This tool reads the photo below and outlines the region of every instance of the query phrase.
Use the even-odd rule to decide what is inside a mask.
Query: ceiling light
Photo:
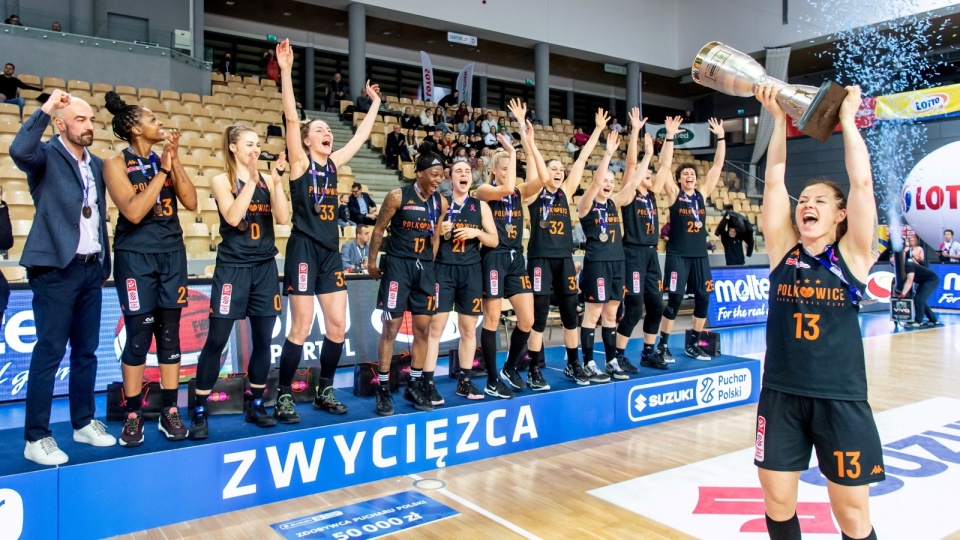
[[[437,42],[434,40],[427,40],[428,45],[429,44],[433,44]]]
[[[342,27],[344,26],[344,22],[340,21],[336,22],[333,24],[338,27]]]
[[[382,35],[388,36],[392,34],[392,31],[384,31],[383,30]]]
[[[235,2],[232,0],[227,0],[225,3],[226,5],[231,6],[235,5]]]
[[[292,16],[293,13],[291,12],[283,12],[282,15],[287,17]]]

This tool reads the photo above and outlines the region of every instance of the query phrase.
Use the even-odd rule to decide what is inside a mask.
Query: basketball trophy
[[[803,85],[791,85],[767,75],[763,67],[753,58],[719,42],[714,41],[704,46],[697,55],[692,66],[691,75],[696,83],[732,96],[751,97],[757,87],[763,84],[771,84],[777,89],[777,100],[788,116],[793,118],[798,129],[805,134],[824,143],[839,123],[839,108],[847,93],[845,88],[831,81],[827,81],[819,88]]]

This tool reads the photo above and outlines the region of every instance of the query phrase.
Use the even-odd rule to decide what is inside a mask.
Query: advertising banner
[[[421,51],[422,71],[422,85],[423,101],[428,102],[435,101],[434,89],[435,83],[431,60],[426,52]]]
[[[883,96],[876,97],[876,122],[895,120],[928,120],[944,118],[960,115],[960,85],[950,85]]]
[[[455,88],[459,93],[460,101],[465,102],[468,107],[472,107],[472,99],[473,75],[475,63],[471,62],[462,69],[458,75]]]
[[[681,129],[686,130],[679,133],[675,138],[674,145],[675,149],[703,148],[711,146],[711,140],[709,128],[709,124],[705,123],[682,123]],[[650,134],[652,138],[665,138],[666,130],[664,124],[657,124],[648,122],[645,126],[646,132]]]

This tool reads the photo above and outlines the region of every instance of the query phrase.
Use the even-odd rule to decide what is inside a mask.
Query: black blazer
[[[21,265],[25,267],[45,267],[66,268],[75,257],[80,237],[79,226],[83,199],[82,178],[77,161],[58,140],[59,134],[46,143],[41,140],[44,131],[50,122],[50,116],[38,109],[23,124],[9,149],[10,154],[18,168],[26,173],[29,189],[36,206],[36,213],[20,259]],[[102,249],[100,258],[102,280],[108,279],[111,273],[110,249],[106,223],[107,211],[102,159],[90,153],[90,165],[96,185],[100,223],[99,243]]]
[[[351,195],[348,205],[350,216],[350,221],[360,224],[365,222],[363,214],[360,209],[358,198]],[[368,212],[376,207],[375,203],[368,193],[364,192],[360,194],[366,202],[368,208]]]

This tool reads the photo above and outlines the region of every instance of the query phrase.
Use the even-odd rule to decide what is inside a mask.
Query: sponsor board
[[[742,367],[732,367],[726,366],[710,372],[699,372],[695,375],[652,382],[642,378],[625,390],[626,398],[619,404],[626,409],[626,419],[632,424],[644,424],[654,420],[677,416],[687,416],[695,411],[719,408],[753,402],[758,400],[759,378],[758,366]]]
[[[56,538],[56,531],[51,529],[58,513],[57,502],[59,495],[57,468],[48,468],[37,471],[8,476],[0,477],[0,540],[9,540],[43,538]]]
[[[708,324],[710,328],[766,322],[768,313],[770,284],[768,267],[739,267],[737,268],[719,268],[711,269],[714,285],[707,314]]]
[[[960,182],[956,177],[955,172],[960,164],[958,156],[960,149],[960,142],[953,142],[945,145],[925,155],[912,169],[904,182],[901,195],[902,210],[904,219],[916,232],[919,237],[932,246],[940,246],[943,230],[960,221]]]
[[[928,305],[935,308],[954,309],[960,309],[960,265],[952,264],[931,264],[930,269],[937,273],[940,283],[938,287],[930,297],[927,302]]]
[[[960,399],[936,398],[875,415],[882,441],[887,480],[870,486],[871,518],[878,535],[888,538],[940,538],[960,530],[960,517],[955,508],[960,492]],[[756,446],[735,452],[590,491],[595,496],[695,537],[706,538],[754,539],[764,537],[766,531],[762,493],[753,461],[759,451]],[[815,453],[810,468],[801,475],[797,510],[804,535],[825,534],[824,538],[837,538],[840,532],[832,517],[825,480],[817,469]]]
[[[296,540],[302,538],[340,540],[374,538],[399,532],[457,515],[459,512],[426,496],[411,490],[350,505],[303,517],[270,525],[281,536],[290,540]]]

